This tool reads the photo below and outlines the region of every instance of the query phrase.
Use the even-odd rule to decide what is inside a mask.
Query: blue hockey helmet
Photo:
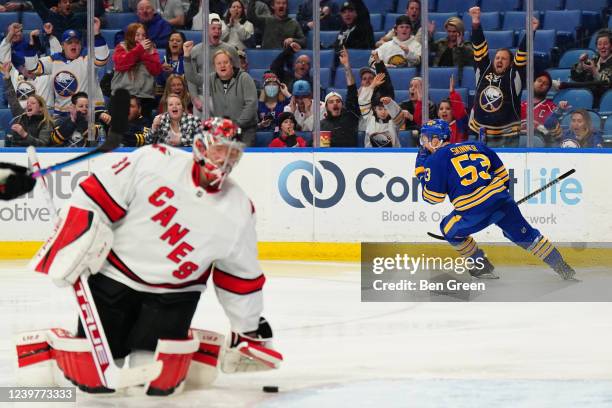
[[[425,145],[425,143],[430,143],[434,138],[438,139],[440,143],[447,142],[450,140],[451,134],[451,130],[449,124],[445,120],[439,119],[432,119],[422,125],[421,130],[421,134],[420,141],[421,145]]]

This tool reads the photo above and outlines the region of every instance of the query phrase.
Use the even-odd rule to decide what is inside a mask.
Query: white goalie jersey
[[[93,174],[83,181],[74,192],[71,204],[98,212],[111,227],[114,236],[112,249],[99,272],[136,290],[155,293],[204,291],[210,278],[214,282],[218,297],[231,323],[233,332],[248,332],[257,329],[263,305],[262,290],[265,278],[258,262],[254,207],[242,189],[228,179],[220,191],[208,191],[198,185],[199,169],[190,153],[164,145],[154,145],[141,148],[126,156],[111,167]]]

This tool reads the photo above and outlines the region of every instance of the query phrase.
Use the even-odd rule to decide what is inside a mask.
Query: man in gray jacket
[[[209,77],[211,94],[209,100],[211,104],[210,116],[229,117],[242,129],[241,140],[248,146],[254,146],[257,121],[257,109],[258,103],[257,92],[254,81],[249,74],[233,66],[230,53],[225,50],[219,50],[213,55],[214,71]],[[201,88],[202,84],[202,77],[195,72],[191,60],[191,56],[184,54],[186,78]]]

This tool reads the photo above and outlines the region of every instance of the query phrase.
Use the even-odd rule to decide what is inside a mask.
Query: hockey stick
[[[127,114],[129,110],[130,99],[130,95],[128,91],[124,89],[117,89],[115,93],[111,98],[111,102],[110,106],[112,125],[111,129],[104,143],[98,147],[86,153],[63,162],[58,163],[42,169],[40,169],[31,174],[31,178],[38,178],[85,160],[89,159],[100,154],[112,151],[120,145],[123,132],[127,129]]]
[[[571,169],[550,182],[529,194],[516,202],[517,206],[521,204],[545,190],[571,175],[571,174],[575,173],[576,169]],[[429,232],[426,233],[431,237],[440,240],[447,241],[443,236]]]

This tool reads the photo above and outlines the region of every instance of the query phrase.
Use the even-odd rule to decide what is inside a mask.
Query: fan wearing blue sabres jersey
[[[421,127],[421,146],[416,162],[415,174],[422,186],[422,198],[433,205],[443,202],[447,195],[455,209],[441,221],[440,228],[444,237],[462,256],[473,259],[479,267],[469,271],[472,276],[479,278],[497,279],[492,265],[470,235],[482,230],[493,223],[502,229],[504,236],[521,247],[529,251],[549,265],[565,280],[573,279],[575,272],[565,261],[554,245],[536,229],[526,221],[508,190],[509,184],[509,175],[504,165],[496,153],[480,142],[449,143],[451,132],[448,123],[440,119],[429,121]]]

